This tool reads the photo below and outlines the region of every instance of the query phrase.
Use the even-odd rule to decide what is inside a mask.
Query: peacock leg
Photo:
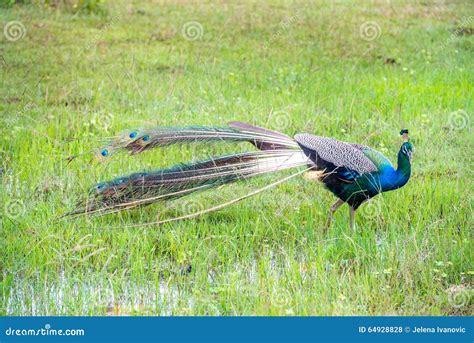
[[[352,207],[349,207],[350,211],[350,227],[352,231],[354,229],[355,215],[356,210]]]
[[[344,201],[340,199],[339,199],[331,206],[329,216],[326,224],[326,228],[327,230],[330,226],[332,219],[333,215],[338,208],[344,203]]]

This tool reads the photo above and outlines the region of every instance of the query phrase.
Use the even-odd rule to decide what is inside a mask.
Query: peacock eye
[[[137,136],[137,132],[133,131],[135,132],[130,133],[129,137],[132,139],[136,137]]]
[[[107,149],[103,149],[101,152],[101,155],[105,157],[106,156],[108,155],[108,150]]]
[[[145,142],[149,140],[150,136],[149,138],[149,135],[145,135],[144,137],[143,135],[143,139],[142,137],[143,141],[145,141]]]

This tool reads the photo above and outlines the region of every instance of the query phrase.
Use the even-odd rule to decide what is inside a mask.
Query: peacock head
[[[403,129],[400,131],[400,135],[401,135],[404,142],[401,147],[400,152],[401,154],[406,156],[411,160],[414,151],[414,147],[410,140],[408,136],[408,129]]]

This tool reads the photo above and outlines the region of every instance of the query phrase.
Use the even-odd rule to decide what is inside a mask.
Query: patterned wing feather
[[[343,174],[347,175],[348,180],[353,179],[365,173],[369,173],[378,171],[377,166],[358,148],[349,143],[344,142],[331,138],[316,136],[309,134],[299,134],[295,136],[296,142],[306,151],[314,152],[313,161],[319,169],[331,167],[343,169]]]

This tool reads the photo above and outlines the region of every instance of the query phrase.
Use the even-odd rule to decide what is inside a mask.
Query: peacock
[[[64,215],[69,216],[84,214],[93,214],[102,215],[184,197],[194,193],[217,188],[223,185],[282,170],[305,167],[296,173],[245,196],[196,213],[159,222],[158,224],[175,220],[190,218],[215,210],[220,209],[303,173],[307,174],[323,183],[325,187],[337,197],[337,201],[331,206],[326,227],[330,227],[333,216],[338,208],[346,202],[350,210],[350,229],[354,228],[355,214],[360,205],[379,194],[400,188],[408,182],[411,174],[411,161],[414,148],[408,136],[408,128],[400,131],[403,142],[398,153],[398,165],[396,169],[382,153],[365,145],[350,143],[331,138],[304,133],[296,135],[292,138],[282,133],[241,122],[231,122],[225,127],[188,126],[184,127],[160,127],[152,129],[130,130],[121,133],[104,146],[93,152],[102,160],[109,158],[116,153],[122,151],[134,155],[156,148],[180,144],[223,142],[247,142],[257,148],[253,151],[235,153],[176,165],[169,168],[135,173],[99,183],[92,187],[87,197],[79,202],[77,207]]]

